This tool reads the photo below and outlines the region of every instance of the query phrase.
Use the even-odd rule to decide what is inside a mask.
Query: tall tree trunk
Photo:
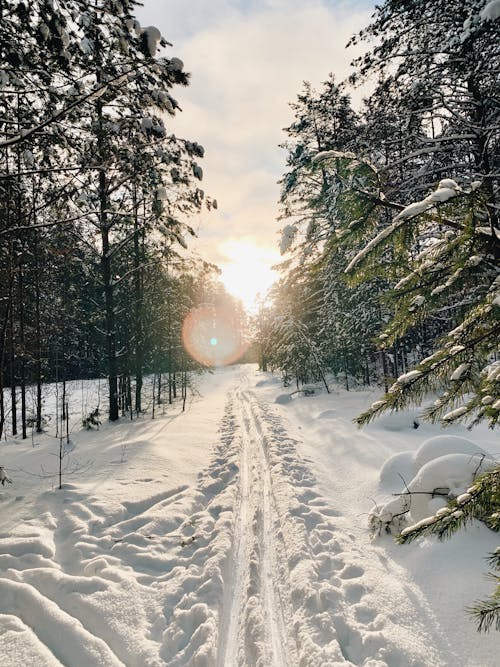
[[[11,403],[11,414],[12,434],[13,436],[17,435],[17,420],[16,387],[16,366],[15,343],[14,314],[13,279],[10,286],[9,299],[11,305],[9,313],[9,360]],[[11,261],[10,267],[12,278],[14,278],[13,253],[13,248],[11,243],[10,251]]]
[[[387,392],[389,388],[388,381],[388,373],[386,351],[383,349],[381,350],[380,351],[380,355],[383,373],[384,390]]]
[[[143,259],[141,251],[140,236],[140,230],[138,213],[137,190],[135,182],[133,188],[134,226],[134,328],[135,352],[135,410],[138,415],[142,410],[143,365],[144,361],[144,346],[142,326],[142,303],[143,299],[142,280],[142,271]]]
[[[19,328],[21,352],[20,361],[20,380],[21,402],[21,416],[22,438],[27,439],[26,408],[26,361],[24,317],[24,276],[22,266],[20,266],[18,272],[19,306]]]
[[[97,134],[97,155],[99,162],[98,191],[99,195],[99,225],[101,236],[102,249],[101,262],[101,271],[104,293],[106,345],[109,398],[109,421],[119,420],[118,399],[116,345],[116,337],[114,303],[114,290],[112,276],[112,263],[110,243],[110,226],[108,215],[109,201],[107,188],[106,165],[109,159],[107,155],[105,143],[105,130],[103,124],[103,100],[99,97],[96,102],[96,110],[98,123]],[[97,85],[102,85],[102,58],[100,37],[96,26],[95,43],[96,80]]]
[[[116,349],[115,315],[114,310],[114,297],[112,279],[109,234],[109,229],[107,224],[106,203],[107,198],[106,193],[106,181],[104,172],[101,168],[99,176],[99,187],[101,198],[101,230],[102,249],[101,270],[104,286],[105,308],[106,340],[109,398],[109,421],[115,421],[119,419],[118,404],[117,370]]]
[[[35,238],[35,319],[36,341],[36,348],[35,352],[36,356],[36,429],[37,433],[42,433],[42,386],[41,339],[40,293],[40,266],[38,252],[38,234]]]
[[[397,340],[394,344],[393,349],[394,360],[393,364],[394,376],[396,380],[400,375],[399,370],[398,358],[399,350],[399,346],[397,342]]]
[[[158,378],[157,399],[157,404],[160,405],[162,404],[162,374],[160,371],[158,374]]]

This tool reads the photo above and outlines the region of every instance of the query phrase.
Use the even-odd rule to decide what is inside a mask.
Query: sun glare
[[[277,279],[277,274],[271,267],[280,261],[280,256],[278,251],[268,247],[259,246],[251,239],[235,239],[223,243],[220,248],[223,255],[227,257],[227,262],[220,263],[222,281],[229,293],[241,300],[248,311],[253,311],[256,307],[256,299],[259,294],[263,296]]]

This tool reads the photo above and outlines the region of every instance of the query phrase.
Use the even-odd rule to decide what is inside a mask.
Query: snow
[[[415,466],[417,470],[421,468],[429,462],[440,457],[458,453],[467,455],[478,462],[485,456],[491,458],[487,451],[469,439],[461,436],[451,435],[439,435],[426,440],[423,442],[415,453],[414,458]]]
[[[410,219],[418,215],[432,207],[432,202],[426,199],[423,200],[419,202],[412,203],[405,207],[396,217],[397,220],[403,220]]]
[[[460,189],[459,188],[458,184],[452,179],[442,179],[438,184],[438,186],[437,191],[442,190],[452,190],[456,195],[456,191]],[[451,195],[449,196],[453,196],[455,195]]]
[[[489,20],[493,21],[500,18],[500,0],[492,0],[486,4],[480,13],[480,18],[484,21]]]
[[[500,645],[499,635],[479,636],[463,610],[474,600],[491,592],[491,584],[481,576],[486,568],[484,557],[498,546],[498,536],[481,525],[475,524],[445,543],[430,538],[405,546],[396,545],[389,535],[370,542],[366,518],[375,501],[381,503],[393,493],[404,489],[396,472],[398,459],[408,483],[416,466],[411,460],[421,445],[441,432],[438,426],[422,422],[414,429],[415,412],[401,412],[384,415],[360,431],[350,421],[373,402],[373,391],[346,392],[337,387],[335,393],[297,399],[278,408],[288,421],[288,433],[297,440],[298,451],[310,464],[317,483],[311,488],[321,494],[324,504],[334,509],[335,541],[341,558],[347,558],[359,576],[351,579],[353,600],[345,622],[346,635],[366,645],[373,641],[372,622],[363,625],[359,620],[366,612],[385,642],[389,631],[392,639],[385,646],[387,656],[402,666],[414,664],[471,667],[493,667],[496,663]],[[485,449],[498,453],[498,437],[485,427],[477,427],[471,436],[464,427],[456,425],[446,431],[464,439],[463,433],[473,438]],[[360,652],[349,657],[354,664],[369,665],[367,654]],[[415,653],[402,649],[405,631]],[[340,591],[345,591],[347,581],[337,578]],[[330,419],[318,419],[319,415],[331,409]],[[271,397],[282,392],[279,388],[266,393]],[[429,652],[426,656],[422,642],[428,641]]]
[[[184,67],[184,64],[182,60],[176,57],[174,57],[170,59],[169,64],[170,69],[174,71],[182,71]]]
[[[429,202],[440,202],[440,203],[448,201],[452,197],[456,196],[456,190],[451,188],[445,187],[440,187],[439,189],[429,195],[426,199]]]
[[[402,225],[406,217],[401,218],[401,214],[405,212],[403,210],[394,220],[393,222],[376,235],[377,236],[370,240],[362,250],[358,253],[354,257],[346,268],[344,273],[349,273],[352,269],[370,253],[372,249],[381,243],[384,239],[388,237]]]
[[[467,412],[467,407],[463,406],[461,406],[447,413],[442,417],[443,421],[452,421],[466,414]]]
[[[454,381],[458,381],[462,380],[465,375],[467,374],[470,369],[470,363],[466,362],[459,365],[450,376],[450,380]]]
[[[154,123],[153,119],[150,117],[143,117],[141,120],[141,131],[146,132],[153,129]]]
[[[351,419],[375,400],[375,391],[347,392],[333,385],[330,396],[317,387],[314,396],[290,395],[271,374],[258,373],[253,366],[235,366],[217,370],[199,380],[199,392],[183,414],[178,405],[159,407],[154,421],[149,412],[135,422],[103,423],[99,430],[79,430],[80,412],[88,413],[97,405],[97,383],[70,383],[72,430],[63,488],[56,490],[54,420],[48,432],[27,441],[10,437],[0,444],[0,462],[13,483],[0,488],[0,504],[4,518],[0,540],[0,630],[4,667],[116,666],[137,667],[235,667],[245,665],[325,667],[329,665],[375,667],[495,667],[500,646],[498,634],[479,636],[463,608],[490,591],[491,584],[483,579],[484,556],[498,547],[497,536],[479,523],[444,544],[428,539],[409,546],[397,546],[388,535],[371,542],[366,520],[375,499],[403,488],[397,470],[428,485],[445,473],[451,488],[468,493],[479,462],[465,442],[463,426],[451,426],[454,443],[431,439],[440,433],[438,426],[422,423],[415,429],[415,412],[388,414],[359,432]],[[472,437],[481,451],[497,451],[495,434],[480,426]],[[451,456],[452,465],[440,471],[445,456]],[[435,454],[417,470],[415,451],[422,461]],[[392,497],[394,511],[403,497]],[[460,441],[467,452],[455,453]]]
[[[282,231],[281,237],[280,248],[280,254],[282,255],[286,253],[290,248],[294,240],[297,230],[295,226],[291,225],[286,225]]]
[[[146,45],[150,56],[154,57],[158,48],[158,46],[161,40],[161,34],[159,30],[154,26],[149,26],[141,30],[141,35],[145,40]]]
[[[325,151],[322,151],[314,155],[312,159],[313,163],[317,163],[333,158],[337,158],[356,159],[356,155],[353,153],[348,151],[329,150]]]
[[[483,259],[483,257],[478,255],[474,255],[470,257],[469,257],[467,261],[467,265],[473,267],[478,266],[481,262]]]
[[[425,296],[421,295],[417,295],[412,299],[410,307],[410,310],[412,310],[423,305],[424,304],[426,300]]]
[[[451,179],[444,179],[439,182],[437,189],[421,201],[412,203],[407,206],[394,218],[394,222],[399,222],[411,219],[432,208],[438,203],[444,203],[457,195],[460,189],[456,182]]]
[[[395,497],[377,506],[370,512],[370,523],[375,530],[402,532],[409,517],[413,520],[412,528],[416,525],[427,525],[422,522],[438,513],[444,512],[448,500],[457,496],[462,498],[477,474],[485,471],[495,464],[493,457],[485,450],[469,439],[454,435],[441,435],[425,440],[415,452],[407,451],[394,455],[387,460],[380,473],[380,486]]]
[[[431,496],[436,489],[442,489],[451,497],[456,497],[462,494],[472,483],[476,475],[486,471],[490,467],[494,465],[494,461],[490,457],[482,459],[468,454],[454,453],[437,457],[424,464],[419,470],[408,486],[411,492],[417,495],[412,495],[410,512],[413,519],[419,521],[434,514],[438,507],[446,505],[447,498],[442,497],[436,499]]]
[[[472,497],[472,495],[471,494],[466,492],[458,496],[456,499],[457,504],[460,505],[464,504],[470,501]]]
[[[397,378],[397,383],[401,385],[404,385],[409,383],[415,380],[421,376],[422,375],[422,371],[417,370],[413,370],[403,374]]]
[[[402,486],[402,482],[411,480],[415,476],[416,468],[414,453],[410,451],[403,451],[395,454],[389,457],[380,470],[379,481],[381,488],[391,493],[400,491]]]

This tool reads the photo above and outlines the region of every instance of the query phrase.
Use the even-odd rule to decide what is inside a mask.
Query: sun
[[[245,238],[228,240],[221,244],[220,251],[228,260],[219,264],[221,271],[221,280],[229,293],[242,301],[246,309],[251,312],[256,308],[257,295],[264,295],[278,277],[277,272],[270,268],[281,260],[277,250],[257,244],[252,238]]]

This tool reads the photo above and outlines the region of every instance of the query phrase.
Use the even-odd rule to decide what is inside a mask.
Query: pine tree
[[[178,106],[170,91],[175,86],[189,83],[181,60],[162,56],[167,43],[155,27],[142,28],[132,14],[136,3],[128,0],[103,0],[92,4],[84,0],[36,0],[21,2],[1,2],[0,47],[4,68],[0,74],[0,151],[0,268],[0,431],[6,419],[2,388],[6,381],[11,386],[13,431],[17,428],[17,400],[21,397],[21,426],[25,432],[26,415],[25,386],[31,379],[37,383],[36,425],[41,429],[42,381],[54,379],[64,365],[64,377],[103,374],[103,347],[107,348],[112,420],[117,417],[117,387],[119,378],[128,382],[133,371],[136,376],[136,400],[140,409],[141,377],[148,352],[144,335],[145,296],[152,273],[145,270],[149,262],[159,261],[161,242],[186,246],[185,237],[194,233],[186,220],[205,203],[209,207],[217,204],[206,198],[198,184],[203,174],[197,160],[204,155],[198,143],[174,137],[164,119],[173,116]],[[134,314],[133,330],[126,315],[132,307]],[[25,313],[35,311],[34,327]],[[103,301],[108,320],[102,322]],[[58,250],[72,249],[63,256]]]
[[[473,520],[480,520],[493,530],[500,531],[500,468],[496,467],[480,476],[466,492],[448,504],[448,507],[440,509],[434,516],[428,517],[413,526],[409,526],[402,531],[398,539],[400,543],[404,544],[427,535],[434,535],[441,539],[449,538],[457,531],[464,528]],[[469,608],[470,613],[474,616],[478,624],[478,631],[487,631],[494,625],[496,630],[500,632],[500,576],[492,573],[492,577],[497,583],[496,588],[489,599],[477,603]],[[500,547],[490,556],[489,561],[493,569],[500,573]]]

